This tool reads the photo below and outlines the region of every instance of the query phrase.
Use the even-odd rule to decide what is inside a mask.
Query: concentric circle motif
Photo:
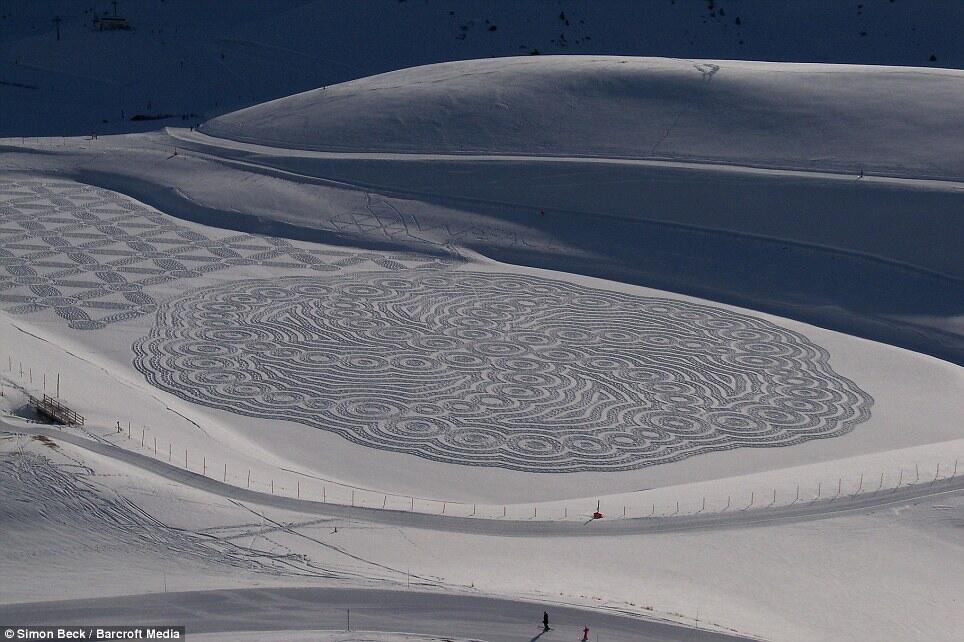
[[[632,296],[527,275],[408,271],[356,273],[339,278],[297,277],[239,282],[197,290],[160,307],[152,334],[136,343],[134,364],[154,386],[199,404],[266,419],[285,419],[330,432],[367,447],[403,452],[446,463],[494,467],[533,472],[624,471],[740,447],[777,447],[843,435],[869,418],[873,398],[830,368],[828,353],[799,334],[754,317],[691,302]]]

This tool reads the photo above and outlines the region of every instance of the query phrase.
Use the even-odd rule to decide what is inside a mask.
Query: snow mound
[[[416,67],[320,88],[244,109],[207,121],[200,130],[212,136],[283,148],[327,151],[456,154],[502,154],[646,158],[854,172],[876,172],[890,175],[955,179],[964,177],[964,122],[954,114],[964,100],[964,71],[891,67],[690,60],[599,56],[540,56],[464,61]]]

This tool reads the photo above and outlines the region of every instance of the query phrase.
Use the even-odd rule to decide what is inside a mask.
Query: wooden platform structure
[[[85,419],[80,415],[56,399],[48,395],[44,394],[42,399],[29,395],[29,403],[42,415],[57,423],[65,425],[84,425]]]

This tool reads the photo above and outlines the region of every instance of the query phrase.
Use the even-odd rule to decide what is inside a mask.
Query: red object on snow
[[[595,519],[601,519],[603,518],[603,514],[601,512],[597,511],[595,513],[594,511],[592,518]]]
[[[589,640],[589,628],[585,626],[584,630],[584,634],[581,642],[588,642]]]

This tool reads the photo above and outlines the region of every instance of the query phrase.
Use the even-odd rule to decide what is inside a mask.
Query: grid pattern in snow
[[[403,269],[415,267],[441,267],[445,262],[436,258],[300,247],[280,238],[239,234],[221,235],[213,229],[201,233],[118,193],[73,181],[0,181],[0,306],[9,313],[22,314],[52,310],[76,330],[95,330],[157,311],[157,302],[150,292],[150,287],[195,278],[237,266],[261,265],[286,270],[306,270],[317,273],[336,272],[347,266],[369,263],[385,269]]]

